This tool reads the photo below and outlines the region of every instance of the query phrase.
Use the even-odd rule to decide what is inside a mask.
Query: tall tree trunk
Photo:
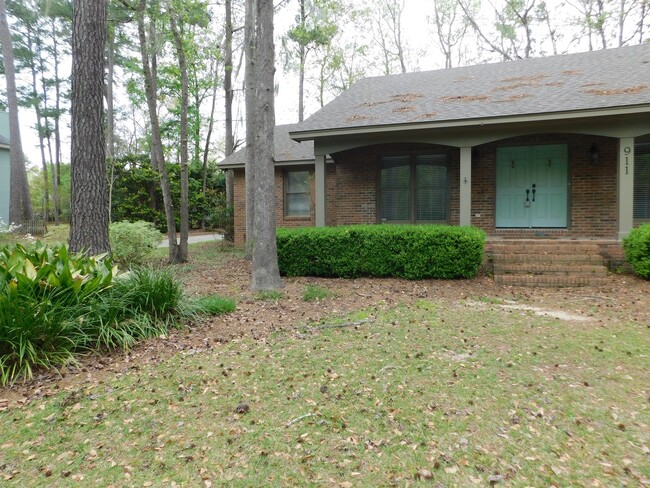
[[[255,182],[254,191],[255,195],[254,242],[252,273],[252,290],[257,291],[277,289],[283,285],[279,273],[277,255],[276,235],[274,163],[273,158],[275,120],[274,109],[274,75],[273,10],[273,0],[258,0],[258,10],[256,26],[256,90],[254,102],[255,117],[253,131],[255,135]],[[251,123],[247,116],[247,124]]]
[[[256,58],[257,54],[256,43],[256,31],[257,3],[264,0],[246,0],[245,5],[245,98],[246,120],[246,150],[245,173],[246,199],[246,221],[245,254],[246,259],[251,260],[253,256],[254,234],[255,194],[254,190],[255,178],[255,162],[256,158],[254,141],[255,113],[255,106],[254,101],[256,90]]]
[[[39,140],[39,147],[41,158],[42,175],[44,182],[43,213],[43,219],[47,223],[49,215],[49,184],[47,162],[45,150],[45,132],[43,124],[43,119],[41,107],[41,100],[38,96],[38,92],[37,71],[35,61],[37,51],[40,59],[41,79],[44,82],[44,67],[40,49],[36,49],[32,42],[31,32],[27,32],[27,46],[32,54],[29,60],[29,65],[32,81],[32,89],[34,100],[34,106],[37,122],[37,129]],[[44,98],[46,95],[46,90],[45,83],[42,83]]]
[[[225,25],[224,58],[224,81],[225,103],[225,156],[227,157],[233,153],[234,149],[234,143],[233,120],[232,112],[233,108],[233,89],[232,85],[233,63],[233,45],[232,0],[225,0]],[[234,208],[234,170],[226,170],[226,206],[228,210],[228,215],[232,215],[231,209]],[[227,231],[224,236],[227,241],[234,242],[234,235],[230,230],[232,227],[229,223]]]
[[[32,210],[27,179],[25,160],[22,147],[18,113],[18,102],[16,86],[14,59],[11,35],[7,19],[7,13],[5,0],[0,0],[0,41],[3,55],[5,71],[10,131],[10,196],[9,223],[20,224],[32,218]]]
[[[109,222],[112,222],[112,199],[114,183],[115,159],[114,97],[113,95],[114,79],[115,57],[115,26],[111,25],[108,29],[106,69],[105,98],[106,100],[106,157],[108,165],[109,176],[108,181],[108,196]]]
[[[103,107],[104,52],[106,35],[107,0],[74,0],[73,5],[71,112],[71,202],[70,247],[72,251],[83,251],[92,254],[110,252],[108,229],[108,203],[107,199]]]
[[[164,204],[168,234],[169,250],[168,259],[170,264],[176,263],[178,258],[178,247],[176,239],[176,227],[168,175],[165,162],[160,127],[157,111],[156,100],[156,63],[154,55],[150,64],[149,58],[147,37],[144,18],[146,10],[147,0],[140,0],[137,13],[138,21],[138,32],[143,73],[147,103],[151,128],[151,151],[152,167],[158,171]],[[155,33],[153,25],[150,25],[150,31]]]
[[[168,1],[169,14],[172,33],[177,52],[178,64],[181,76],[181,109],[180,132],[180,150],[181,184],[180,219],[180,240],[179,253],[177,262],[187,262],[188,256],[189,212],[189,189],[188,166],[189,159],[188,150],[188,121],[189,87],[185,52],[176,13],[172,6],[170,1]]]
[[[59,62],[58,43],[56,31],[56,24],[53,17],[51,24],[52,30],[53,62],[54,66],[55,98],[55,110],[54,125],[55,147],[55,165],[50,159],[50,164],[52,176],[52,188],[54,208],[54,223],[59,226],[60,212],[60,192],[59,194],[60,182],[61,146],[60,126],[61,106],[61,91],[60,87],[61,81],[59,77]]]

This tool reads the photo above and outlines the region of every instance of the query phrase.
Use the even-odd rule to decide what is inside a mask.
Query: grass
[[[18,486],[68,486],[74,482],[90,482],[97,486],[200,486],[297,486],[429,486],[433,483],[449,486],[617,486],[626,483],[634,487],[650,477],[648,458],[650,434],[648,331],[645,325],[613,322],[604,327],[594,324],[572,324],[524,313],[455,306],[422,300],[410,306],[400,304],[386,311],[366,309],[347,317],[332,317],[330,323],[366,320],[360,327],[311,329],[309,334],[280,334],[265,341],[237,340],[202,353],[180,354],[156,366],[146,366],[35,402],[19,410],[0,412],[0,431],[6,433],[0,443],[1,476]]]
[[[303,295],[303,301],[307,301],[322,300],[331,295],[328,289],[317,285],[308,284],[305,288]]]
[[[277,290],[265,290],[256,293],[255,296],[258,300],[267,301],[275,301],[280,300],[283,296],[282,292]]]
[[[234,311],[236,308],[236,304],[235,300],[217,295],[210,295],[197,298],[191,305],[195,310],[203,314],[210,315],[217,315]]]

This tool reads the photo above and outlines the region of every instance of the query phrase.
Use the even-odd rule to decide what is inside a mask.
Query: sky
[[[427,18],[432,12],[432,0],[405,0],[405,8],[403,14],[403,31],[406,45],[417,51],[428,45],[427,54],[419,57],[416,66],[410,66],[417,69],[436,69],[444,67],[444,58],[433,44],[433,34]],[[284,73],[280,56],[276,56],[276,82],[278,89],[276,100],[276,124],[297,123],[298,90],[297,75]],[[22,109],[20,115],[24,153],[33,166],[40,166],[40,155],[36,131],[31,128],[35,126],[35,115],[32,110]],[[276,51],[280,43],[280,38],[289,28],[294,21],[295,8],[284,8],[275,18]],[[570,34],[570,21],[562,9],[563,0],[547,0],[547,4],[552,16],[556,16],[555,22],[561,25],[566,39]],[[306,118],[318,109],[315,100],[306,99]],[[69,159],[69,144],[65,144],[69,136],[69,130],[64,133],[64,160]],[[483,1],[481,5],[486,9],[486,19],[491,17],[490,2]],[[573,52],[586,50],[586,46],[572,45],[570,49]],[[223,138],[221,127],[219,122],[216,127],[217,138]],[[468,40],[469,52],[475,51],[471,40]],[[238,129],[240,135],[245,132],[242,127]],[[219,101],[217,106],[222,108],[223,102]],[[222,114],[219,118],[224,119]]]
[[[296,76],[285,73],[282,68],[281,60],[277,59],[276,83],[278,84],[278,92],[276,98],[276,124],[283,124],[294,123],[298,121],[297,99],[298,85]],[[40,167],[40,153],[38,135],[33,128],[36,124],[36,117],[32,109],[20,108],[19,113],[21,128],[21,136],[23,144],[23,151],[31,166]],[[404,16],[405,31],[407,35],[407,42],[416,45],[426,42],[427,23],[425,17],[421,15],[421,0],[406,0]],[[285,9],[275,18],[276,49],[280,42],[278,38],[288,30],[293,21],[294,12]],[[64,134],[64,160],[69,160],[69,129]],[[307,105],[306,117],[315,111],[318,107],[313,103]]]

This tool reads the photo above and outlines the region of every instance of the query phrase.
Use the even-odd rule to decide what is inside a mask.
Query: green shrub
[[[632,267],[635,273],[639,276],[646,279],[650,279],[650,224],[646,224],[633,229],[630,233],[623,241],[623,246],[626,258]]]
[[[111,224],[109,228],[109,234],[113,258],[115,262],[121,265],[139,265],[143,264],[144,260],[151,252],[163,239],[163,235],[155,227],[152,223],[141,221],[133,222],[124,221]]]
[[[445,279],[474,277],[482,263],[485,238],[484,232],[476,228],[444,226],[386,225],[366,225],[343,227],[309,227],[293,229],[279,229],[277,234],[278,258],[281,274],[292,276],[356,277],[361,276],[386,277],[390,276],[411,279],[440,278]]]

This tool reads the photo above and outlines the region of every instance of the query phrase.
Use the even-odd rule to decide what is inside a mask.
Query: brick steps
[[[519,240],[495,241],[491,242],[489,248],[492,255],[492,263],[495,282],[502,285],[537,287],[569,287],[601,285],[606,279],[608,271],[599,244],[587,241],[572,241],[523,239]]]

